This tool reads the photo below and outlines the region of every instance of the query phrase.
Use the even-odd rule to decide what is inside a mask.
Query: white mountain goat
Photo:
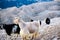
[[[29,35],[30,34],[38,33],[39,28],[41,23],[41,21],[37,20],[39,21],[35,21],[31,20],[31,22],[24,22],[22,19],[16,18],[16,20],[14,20],[14,23],[19,24],[19,25],[21,29],[20,34],[22,38],[23,36],[23,38]]]

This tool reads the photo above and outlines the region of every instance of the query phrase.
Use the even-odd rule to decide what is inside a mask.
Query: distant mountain
[[[0,13],[1,19],[0,17],[0,22],[3,23],[9,24],[12,23],[14,18],[17,17],[21,18],[26,22],[28,22],[32,20],[30,19],[37,20],[43,20],[48,17],[48,18],[52,18],[51,19],[55,17],[60,17],[60,2],[52,1],[50,2],[42,2],[34,3],[30,5],[24,5],[18,8],[16,7],[12,7],[4,9],[0,9],[1,10]]]

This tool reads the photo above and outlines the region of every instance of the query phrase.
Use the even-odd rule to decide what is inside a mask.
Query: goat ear
[[[48,18],[46,18],[46,22],[45,20],[46,24],[50,24],[50,19]]]
[[[41,26],[41,22],[40,20],[40,24]]]
[[[0,27],[1,31],[3,28],[2,24]]]
[[[19,18],[15,17],[15,20],[14,18],[13,23],[18,24],[19,22]]]
[[[31,22],[35,21],[31,19]]]

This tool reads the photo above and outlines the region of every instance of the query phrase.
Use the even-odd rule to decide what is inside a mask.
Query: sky
[[[27,5],[38,2],[48,2],[53,0],[0,0],[0,8],[4,8],[13,7],[14,6],[19,7],[23,5]]]

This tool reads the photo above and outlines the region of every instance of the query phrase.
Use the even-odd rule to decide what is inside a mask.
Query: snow
[[[53,1],[58,1],[59,3],[60,0],[55,0]]]
[[[41,35],[39,36],[43,36],[42,39],[46,40],[51,39],[49,40],[54,39],[55,40],[57,37],[57,40],[58,40],[58,38],[59,36],[57,35],[60,35],[60,34],[58,34],[60,32],[60,25],[59,27],[60,23],[60,18],[53,18],[52,20],[51,18],[51,23],[49,25],[44,22],[46,20],[43,21],[40,27],[40,30],[39,31]],[[58,21],[58,22],[57,23],[57,21]]]
[[[41,3],[38,2],[38,3],[34,3],[29,5],[24,5],[18,8],[17,7],[10,7],[10,8],[3,9],[0,11],[1,14],[0,14],[2,17],[1,17],[2,19],[1,20],[4,21],[2,23],[13,23],[11,22],[13,20],[14,17],[17,17],[17,16],[23,19],[25,21],[27,22],[30,21],[32,18],[33,20],[43,20],[50,15],[50,13],[54,15],[49,18],[54,18],[55,17],[55,14],[58,14],[56,15],[57,17],[60,16],[58,15],[60,13],[59,11],[60,11],[60,6],[59,5],[60,3],[58,2],[51,1],[51,2],[41,2]],[[45,17],[43,18],[43,16]],[[44,13],[46,13],[44,14]],[[5,14],[3,15],[3,14]],[[6,15],[8,15],[6,16]],[[56,13],[55,13],[56,12]],[[2,13],[3,13],[3,14]],[[55,14],[54,13],[55,13]],[[48,15],[49,14],[49,15]],[[46,15],[47,15],[47,16]],[[9,18],[10,18],[10,19]],[[43,18],[43,19],[42,18]]]
[[[21,27],[21,35],[23,35],[22,33],[25,33],[26,32],[27,35],[29,32],[28,28],[32,28],[30,30],[33,29],[33,30],[37,31],[38,28],[41,28],[39,29],[39,32],[40,33],[38,39],[41,39],[41,40],[50,40],[53,39],[53,40],[57,40],[58,37],[58,33],[60,35],[60,2],[52,1],[51,2],[41,2],[42,3],[38,2],[38,3],[34,3],[29,5],[24,5],[18,8],[17,7],[10,7],[10,8],[2,9],[0,8],[0,15],[1,17],[0,17],[0,25],[1,23],[5,23],[5,24],[11,24],[11,23],[14,23],[14,21],[15,19],[14,19],[15,17],[19,17],[20,27]],[[45,23],[45,21],[47,17],[50,18],[51,23],[49,25]],[[42,24],[41,25],[39,25],[39,21],[41,21]],[[33,19],[35,21],[31,22],[31,19]],[[0,36],[0,39],[1,37],[4,36],[3,33],[2,36]],[[8,40],[10,37],[7,39]],[[37,27],[37,25],[39,26]],[[18,38],[18,37],[15,37]],[[4,40],[2,39],[2,40]],[[22,19],[22,20],[21,20]],[[39,21],[38,20],[39,20]],[[24,31],[24,32],[23,32]],[[5,32],[4,32],[5,33]],[[6,35],[6,34],[5,34]],[[12,38],[12,37],[11,37]]]
[[[58,10],[59,11],[60,10],[60,6],[54,5],[56,6],[52,6],[47,9],[52,11],[55,10],[55,11]]]
[[[39,13],[38,16],[33,17],[32,19],[35,20],[43,20],[47,18],[47,17],[51,19],[52,18],[56,17],[60,17],[60,11],[52,11],[46,10],[46,11]]]

